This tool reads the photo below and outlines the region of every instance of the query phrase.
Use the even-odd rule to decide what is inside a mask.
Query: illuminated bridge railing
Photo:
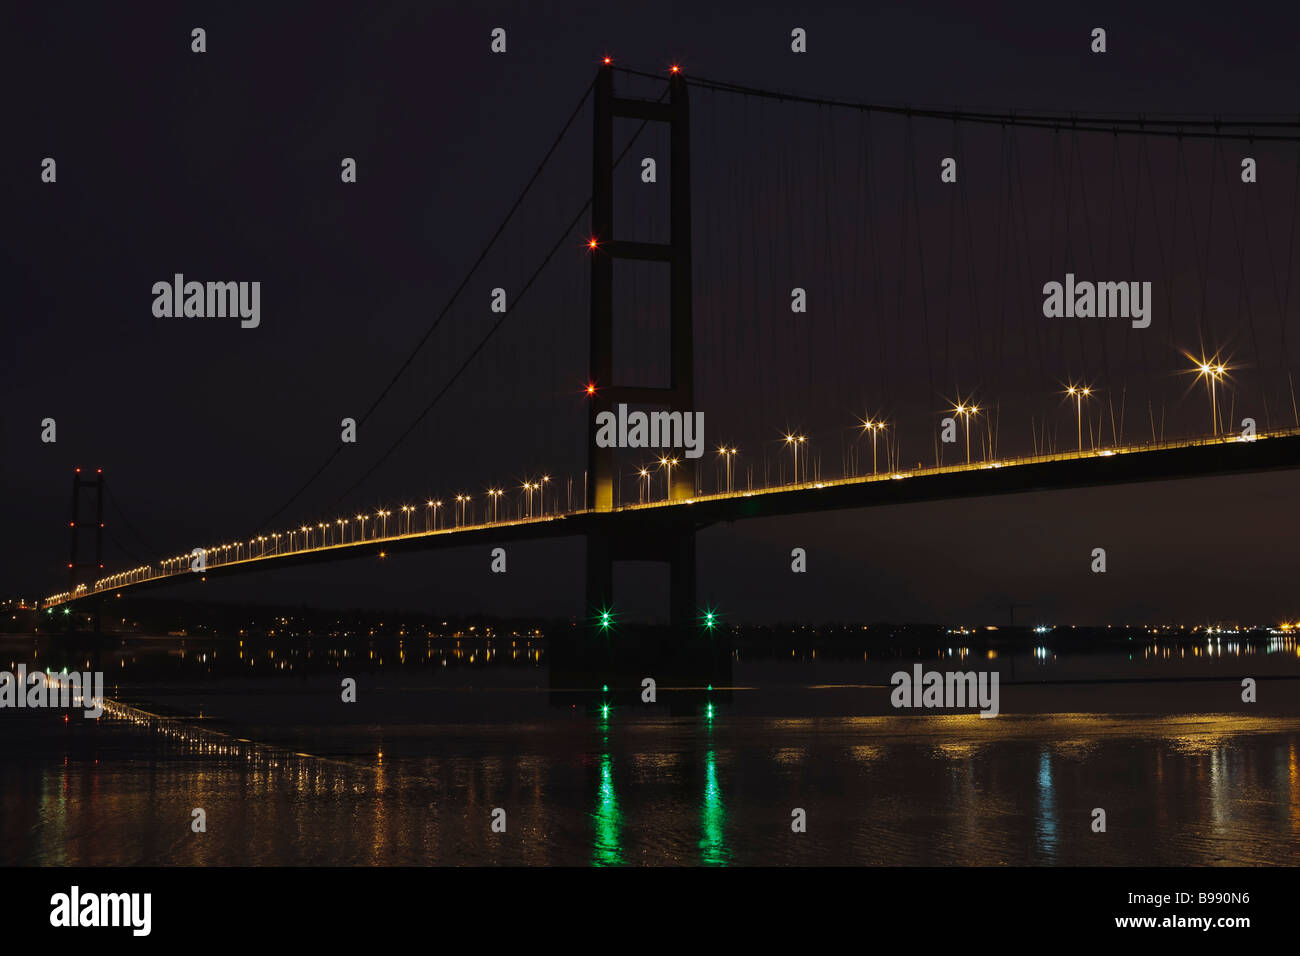
[[[1300,427],[1257,432],[1253,438],[1244,438],[1238,434],[1211,436],[1127,444],[1098,448],[1009,457],[965,463],[894,470],[887,469],[870,474],[832,478],[816,478],[720,492],[698,493],[690,499],[658,500],[617,507],[615,511],[671,506],[729,498],[754,496],[799,490],[847,486],[876,481],[883,481],[1006,468],[1036,464],[1082,460],[1131,454],[1206,446],[1243,443],[1248,444],[1272,438],[1300,436]]]
[[[436,528],[437,515],[434,511],[433,526],[410,531],[412,513],[420,508],[408,506],[406,531],[366,535],[363,521],[360,532],[350,541],[346,537],[350,520],[341,519],[302,526],[298,530],[204,548],[203,570],[268,564],[284,558],[344,551],[355,548],[478,531],[540,524],[595,513],[589,508],[559,509],[533,516],[460,523]],[[700,494],[688,499],[664,499],[619,505],[611,511],[620,513],[645,509],[688,506],[693,503],[924,477],[1059,462],[1236,443],[1251,443],[1300,435],[1300,428],[1260,431],[1252,439],[1236,434],[1131,443],[1108,447],[1023,456],[832,478],[818,478]],[[161,563],[118,572],[71,591],[48,596],[41,606],[48,608],[96,594],[195,573],[193,552],[164,559]],[[338,524],[341,539],[329,544],[327,534]],[[319,530],[323,544],[311,544],[311,535]],[[295,544],[300,535],[304,544]]]

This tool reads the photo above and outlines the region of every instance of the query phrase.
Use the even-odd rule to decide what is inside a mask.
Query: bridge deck
[[[254,545],[252,557],[224,558],[218,548],[209,548],[204,576],[223,576],[256,570],[463,545],[583,535],[595,532],[651,535],[669,529],[699,528],[742,519],[951,499],[1254,472],[1300,467],[1300,428],[1260,433],[1252,441],[1233,436],[1131,445],[1093,451],[1060,453],[782,485],[768,488],[698,495],[692,498],[627,505],[605,512],[582,510],[382,536],[268,553],[267,544]],[[46,598],[42,607],[49,608],[112,591],[162,586],[192,579],[188,555],[167,559],[168,569],[150,566],[108,576],[94,585]]]

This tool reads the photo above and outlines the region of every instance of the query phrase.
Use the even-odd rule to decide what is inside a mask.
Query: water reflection
[[[0,786],[0,864],[91,865],[404,865],[851,864],[1247,865],[1300,863],[1300,721],[1293,719],[1015,719],[966,754],[935,746],[933,735],[958,731],[896,718],[850,721],[823,720],[773,743],[772,721],[727,714],[708,725],[696,715],[646,718],[626,712],[614,723],[579,714],[560,724],[364,728],[327,738],[354,755],[328,758],[262,745],[127,708],[97,725],[30,723],[23,732],[58,760],[17,756],[10,745]],[[511,839],[484,839],[489,814],[496,805],[509,810]],[[1089,831],[1098,780],[1106,781],[1107,835]],[[804,806],[819,826],[791,840],[788,812]],[[190,809],[206,809],[209,831],[200,837],[188,833]],[[975,717],[966,729],[988,733]]]
[[[623,851],[620,841],[622,817],[614,784],[613,758],[609,750],[609,732],[608,705],[602,705],[602,714],[599,725],[603,753],[600,758],[600,777],[595,811],[593,815],[594,831],[592,865],[599,866],[620,865],[624,863]]]
[[[601,756],[600,781],[596,811],[594,815],[595,823],[595,834],[592,864],[599,866],[619,865],[624,862],[620,840],[622,820],[613,781],[613,764],[611,755],[606,753]]]
[[[1293,739],[1288,747],[1289,761],[1288,759],[1289,792],[1290,798],[1289,803],[1291,828],[1293,835],[1293,845],[1300,845],[1300,767],[1297,760],[1297,745]]]
[[[702,838],[699,843],[701,851],[701,862],[706,865],[726,866],[730,860],[732,854],[725,841],[726,811],[718,782],[716,752],[710,749],[706,755],[705,772],[705,785],[701,810],[701,820]]]
[[[1262,704],[1238,707],[1240,666],[1218,654],[1133,655],[1021,655],[1023,680],[1004,684],[1004,710],[996,720],[934,712],[901,715],[888,708],[887,676],[899,663],[817,661],[815,673],[802,665],[738,665],[735,683],[661,682],[658,706],[579,685],[580,703],[554,707],[545,674],[530,667],[427,667],[418,675],[415,646],[385,655],[385,671],[356,706],[339,708],[335,659],[318,681],[303,678],[302,659],[275,648],[266,677],[160,683],[164,705],[208,716],[176,719],[110,699],[103,721],[43,721],[38,714],[0,719],[0,865],[756,865],[1192,865],[1300,864],[1300,721],[1292,644],[1270,672],[1267,651],[1224,642],[1225,655],[1256,654],[1251,670],[1275,681]],[[486,837],[489,815],[498,805],[509,810],[509,837]],[[803,806],[818,826],[791,840],[789,809]],[[210,830],[199,839],[188,832],[190,809],[205,807]],[[1102,801],[1111,833],[1092,834],[1090,810]],[[286,659],[300,669],[287,679],[277,666]],[[189,662],[204,669],[214,661],[190,652]],[[1092,683],[1104,666],[1116,680]],[[1162,675],[1213,679],[1163,681]]]
[[[1042,744],[1039,754],[1037,784],[1038,803],[1035,830],[1037,838],[1037,847],[1045,863],[1055,863],[1057,858],[1058,826],[1056,797],[1053,784],[1051,754],[1047,745]]]

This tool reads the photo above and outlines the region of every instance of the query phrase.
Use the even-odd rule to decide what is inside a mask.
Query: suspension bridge
[[[486,247],[429,328],[356,423],[367,426],[438,330],[458,310],[511,219],[536,194],[582,111],[591,110],[590,193],[532,269],[520,271],[485,331],[467,332],[441,386],[326,512],[308,515],[304,502],[344,452],[339,444],[274,513],[234,538],[194,545],[114,571],[102,559],[104,477],[75,476],[68,588],[42,600],[48,610],[117,593],[286,566],[577,535],[587,539],[587,610],[596,624],[615,606],[612,566],[622,560],[664,561],[671,569],[670,619],[675,626],[699,626],[694,535],[710,525],[745,519],[935,500],[1286,469],[1300,466],[1300,425],[1286,344],[1300,166],[1300,118],[1091,114],[921,108],[810,96],[691,77],[674,66],[663,75],[620,67],[607,58]],[[577,283],[585,283],[586,378],[569,389],[570,447],[586,449],[585,459],[505,481],[484,480],[375,507],[348,506],[455,387],[512,385],[524,414],[557,398],[512,369],[483,368],[515,318],[567,261],[569,297],[534,312],[573,314]],[[1154,324],[1049,317],[1041,304],[1044,285],[1074,272],[1124,281],[1155,275]],[[616,447],[599,439],[598,420],[621,406],[667,409],[666,416],[704,413],[709,439],[700,458],[680,448]],[[95,559],[84,561],[80,496],[88,486],[97,494]],[[1260,164],[1290,188],[1290,219],[1281,201],[1252,178]],[[646,194],[664,198],[667,213],[646,211]],[[620,122],[636,125],[619,149]]]

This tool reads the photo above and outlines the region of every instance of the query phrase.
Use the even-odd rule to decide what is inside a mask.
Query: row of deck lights
[[[328,532],[332,523],[320,522],[283,533],[257,536],[248,540],[205,548],[205,561],[212,565],[329,547]],[[162,560],[159,573],[150,564],[96,580],[92,589],[97,591],[192,569],[193,554],[182,554]],[[1196,378],[1205,380],[1212,413],[1212,433],[1218,436],[1217,386],[1231,368],[1216,357],[1196,359],[1189,355]],[[538,481],[526,480],[519,488],[521,517],[532,518],[535,492],[539,498],[541,515],[546,513],[546,490],[552,478],[544,474]],[[367,536],[366,523],[373,519],[378,526],[378,538],[387,538],[390,510],[380,509],[372,515],[361,513],[354,516],[359,528],[351,543],[375,539]],[[1062,394],[1075,403],[1078,450],[1082,454],[1082,401],[1095,393],[1091,385],[1070,383]],[[794,468],[793,481],[798,484],[801,456],[805,463],[809,444],[807,435],[786,433],[783,444],[791,450]],[[970,442],[970,420],[981,412],[980,406],[960,399],[950,410],[965,422],[966,463],[971,465]],[[860,419],[861,433],[872,435],[873,475],[878,473],[877,440],[890,424],[882,420]],[[740,449],[723,445],[716,452],[724,461],[726,493],[734,492],[734,464]],[[464,493],[455,495],[455,528],[473,520],[469,510],[473,496]],[[443,500],[426,500],[425,533],[438,530],[438,511],[444,507]],[[641,504],[650,502],[652,475],[649,466],[638,469]],[[665,500],[671,497],[671,470],[680,464],[679,458],[662,456],[656,464],[666,473]],[[492,522],[499,522],[499,507],[506,490],[493,487],[485,492],[492,505]],[[402,505],[403,534],[412,534],[412,517],[418,506]],[[337,518],[332,524],[338,525],[338,538],[334,546],[346,544],[349,519]],[[82,583],[73,591],[51,596],[49,602],[58,602],[82,595],[88,588]],[[594,383],[587,384],[587,394],[594,396],[597,390]],[[319,531],[319,542],[313,545],[312,534]],[[281,539],[287,539],[287,547],[281,550]],[[302,534],[301,545],[295,538]]]

